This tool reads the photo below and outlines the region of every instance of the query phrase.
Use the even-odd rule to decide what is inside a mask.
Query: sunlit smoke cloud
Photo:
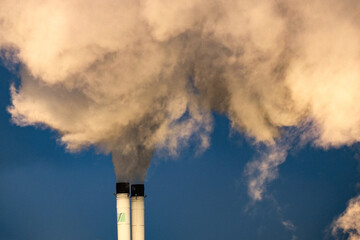
[[[332,227],[332,232],[334,236],[339,236],[337,235],[341,233],[349,235],[348,236],[347,240],[359,240],[360,238],[360,196],[357,196],[349,201],[348,205],[345,211],[333,222]]]
[[[195,141],[202,150],[209,146],[213,111],[227,115],[231,121],[233,128],[246,134],[255,143],[265,144],[270,149],[268,157],[249,165],[248,170],[259,178],[250,182],[250,195],[255,199],[260,199],[265,183],[276,177],[276,167],[285,160],[286,154],[276,143],[287,127],[298,128],[305,119],[313,123],[301,134],[310,135],[315,145],[326,148],[352,144],[360,139],[360,67],[359,2],[351,0],[340,1],[330,0],[301,1],[297,0],[229,0],[188,0],[184,1],[168,0],[74,0],[70,1],[50,0],[2,0],[0,11],[0,47],[7,65],[21,64],[21,86],[11,88],[12,104],[9,108],[13,121],[19,125],[40,125],[47,126],[59,132],[61,141],[71,152],[93,145],[107,153],[112,152],[117,179],[143,181],[154,149],[165,149],[173,156],[190,141]],[[271,171],[265,172],[266,167]]]

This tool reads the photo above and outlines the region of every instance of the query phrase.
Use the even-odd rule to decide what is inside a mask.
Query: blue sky
[[[296,239],[305,240],[331,239],[328,230],[331,223],[346,207],[347,201],[358,193],[357,183],[359,179],[357,150],[357,146],[326,150],[318,149],[308,146],[298,150],[291,150],[286,162],[280,166],[278,178],[269,184],[263,200],[253,204],[247,193],[246,178],[243,172],[246,164],[254,158],[255,150],[242,134],[230,133],[230,123],[224,116],[214,115],[214,129],[209,150],[198,156],[191,145],[183,151],[175,158],[157,154],[153,159],[146,178],[146,239],[161,240],[205,239],[284,240]],[[31,127],[19,127],[11,123],[6,107],[10,105],[9,87],[11,83],[19,81],[16,76],[1,66],[0,74],[0,239],[8,240],[29,239],[59,239],[116,239],[116,210],[114,192],[116,183],[110,156],[104,156],[92,148],[76,154],[69,154],[57,141],[57,133],[51,130]],[[286,221],[288,227],[283,226]]]

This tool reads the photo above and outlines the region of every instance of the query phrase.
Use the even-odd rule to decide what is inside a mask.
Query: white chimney
[[[132,221],[132,240],[144,240],[145,237],[144,234],[144,184],[134,184],[132,185],[131,186],[131,199]]]
[[[118,236],[118,240],[131,240],[130,231],[130,209],[129,188],[129,183],[125,183],[123,182],[121,183],[116,183],[116,195],[117,217],[117,224]]]

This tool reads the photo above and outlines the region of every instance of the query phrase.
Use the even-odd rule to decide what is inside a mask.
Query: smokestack
[[[144,188],[144,184],[135,184],[131,185],[131,199],[132,219],[132,240],[144,240]]]
[[[117,215],[117,224],[118,236],[118,240],[130,240],[130,209],[129,188],[129,183],[121,182],[123,183],[116,183],[116,193]]]

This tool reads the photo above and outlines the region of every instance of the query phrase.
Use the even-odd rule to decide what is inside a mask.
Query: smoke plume
[[[354,0],[337,1],[333,0],[227,0],[91,0],[2,0],[0,11],[0,46],[3,60],[8,67],[15,63],[21,67],[21,86],[11,88],[12,104],[8,109],[14,122],[20,126],[33,125],[46,126],[59,132],[61,142],[72,152],[93,145],[107,153],[112,152],[117,179],[143,181],[154,149],[165,149],[171,154],[176,154],[182,146],[194,140],[202,150],[210,145],[209,135],[212,129],[212,112],[224,114],[231,120],[233,128],[246,134],[255,143],[263,143],[276,151],[269,154],[272,160],[268,165],[259,162],[252,165],[252,171],[261,180],[253,183],[254,189],[261,190],[264,184],[275,176],[276,166],[285,160],[286,154],[275,144],[289,128],[297,128],[307,122],[312,122],[302,134],[310,136],[315,146],[326,148],[352,144],[360,140],[360,54],[359,2]],[[261,191],[250,193],[255,199],[261,199]]]

